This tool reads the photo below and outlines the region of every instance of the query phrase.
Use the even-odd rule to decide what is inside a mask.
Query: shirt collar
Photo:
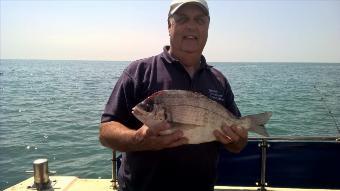
[[[164,46],[162,56],[166,61],[168,63],[179,63],[181,62],[177,59],[171,56],[168,51],[170,48],[170,46]],[[206,61],[205,57],[202,54],[200,62],[201,63],[201,67],[199,68],[204,69],[212,68],[212,66],[207,64]]]

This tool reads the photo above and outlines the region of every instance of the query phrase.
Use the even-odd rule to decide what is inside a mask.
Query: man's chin
[[[182,48],[182,51],[188,54],[196,54],[201,53],[201,51],[195,47],[196,48]]]

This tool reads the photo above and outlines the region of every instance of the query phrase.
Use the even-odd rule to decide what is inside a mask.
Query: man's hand
[[[221,129],[221,131],[217,130],[214,131],[214,134],[218,141],[222,143],[225,147],[225,148],[231,152],[235,153],[239,153],[246,145],[248,141],[248,131],[243,128],[240,126],[233,125],[231,126],[223,126]]]
[[[187,139],[183,137],[183,132],[179,130],[175,130],[174,132],[164,135],[160,135],[162,131],[168,130],[171,128],[169,123],[165,122],[164,122],[154,127],[151,128],[145,125],[144,125],[136,131],[135,138],[136,143],[140,149],[141,150],[159,150],[167,148],[176,147],[188,143]]]

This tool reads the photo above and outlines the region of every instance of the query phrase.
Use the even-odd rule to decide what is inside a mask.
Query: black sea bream
[[[241,126],[248,130],[263,136],[269,136],[264,126],[264,124],[268,121],[272,114],[271,112],[266,112],[258,114],[245,116],[240,118],[236,117],[224,107],[220,104],[199,93],[182,90],[163,90],[153,94],[134,107],[132,112],[135,117],[151,128],[160,123],[166,121],[170,123],[172,129],[161,132],[166,135],[176,129],[180,129],[184,132],[184,137],[188,138],[190,144],[197,144],[217,140],[213,134],[214,129],[221,129],[221,127],[225,125],[230,126],[234,124]]]

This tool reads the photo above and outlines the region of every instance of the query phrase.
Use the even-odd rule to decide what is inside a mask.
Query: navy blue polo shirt
[[[241,115],[234,101],[234,96],[227,80],[222,73],[206,63],[204,56],[201,57],[201,66],[192,79],[189,75],[179,61],[172,57],[168,52],[169,47],[167,45],[161,54],[132,62],[124,71],[115,86],[105,108],[101,122],[117,121],[132,129],[138,129],[143,125],[131,113],[133,107],[140,102],[155,92],[166,89],[188,90],[201,93],[225,106],[231,112],[237,116]],[[214,142],[192,145],[185,145],[174,148],[166,149],[158,151],[147,151],[129,152],[123,153],[122,162],[118,175],[118,179],[121,190],[153,191],[180,190],[213,190],[216,177],[216,168],[220,143]]]

